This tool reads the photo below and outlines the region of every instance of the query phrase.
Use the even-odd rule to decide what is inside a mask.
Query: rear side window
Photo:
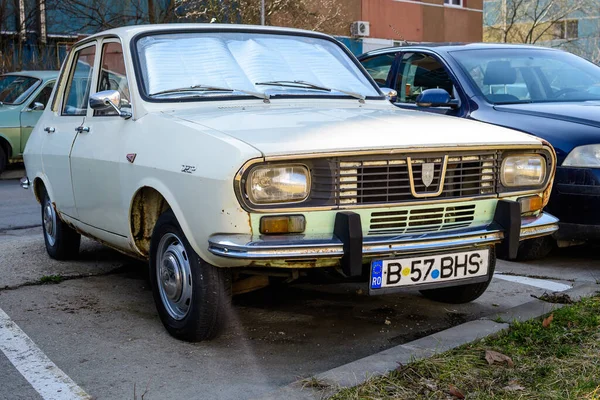
[[[86,115],[94,62],[96,47],[97,46],[93,45],[80,50],[75,55],[64,96],[64,102],[62,111],[62,115],[70,115],[81,116]]]

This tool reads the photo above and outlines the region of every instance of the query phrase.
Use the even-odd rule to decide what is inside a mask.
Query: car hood
[[[600,127],[600,101],[574,102],[525,104],[505,105],[497,105],[493,107],[498,111],[507,112],[525,115],[557,120],[596,127]]]
[[[493,146],[512,144],[540,144],[539,140],[529,135],[502,127],[456,118],[386,107],[302,107],[287,107],[270,105],[253,107],[241,106],[222,107],[214,110],[182,110],[169,112],[173,116],[227,134],[254,147],[267,156],[345,151],[430,147]]]

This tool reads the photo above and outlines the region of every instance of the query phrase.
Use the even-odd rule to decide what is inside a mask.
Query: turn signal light
[[[518,201],[521,207],[521,212],[522,214],[538,211],[543,208],[543,200],[541,196],[535,195],[536,196],[531,196],[519,198]]]
[[[306,225],[305,217],[302,215],[289,215],[285,216],[266,216],[261,218],[260,223],[260,234],[276,234],[299,233],[304,232]]]

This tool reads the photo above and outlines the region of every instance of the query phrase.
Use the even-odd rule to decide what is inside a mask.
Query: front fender
[[[235,232],[251,234],[252,231],[249,214],[240,207],[236,201],[219,200],[218,190],[215,186],[207,192],[215,193],[214,202],[207,206],[201,207],[195,199],[201,192],[189,189],[193,186],[194,180],[190,177],[179,174],[179,179],[174,176],[165,181],[154,177],[147,177],[139,181],[137,190],[132,195],[129,202],[129,221],[132,221],[136,195],[144,188],[151,188],[161,195],[173,212],[186,238],[196,253],[204,260],[212,264],[223,267],[244,265],[245,262],[221,259],[208,251],[208,238],[215,233],[235,231]],[[129,237],[132,248],[140,254],[145,255],[143,251],[136,245],[131,222],[129,228]],[[223,185],[232,186],[230,182],[222,181]],[[188,178],[186,182],[183,178]]]

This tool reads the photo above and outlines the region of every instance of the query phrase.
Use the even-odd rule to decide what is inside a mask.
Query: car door
[[[59,211],[73,217],[77,218],[71,175],[70,159],[69,158],[75,137],[85,122],[92,70],[96,52],[96,42],[89,42],[74,49],[65,68],[60,80],[60,88],[56,92],[52,112],[44,114],[38,125],[45,136],[42,146],[42,160],[44,172],[52,187],[52,200],[56,205]]]
[[[415,52],[406,52],[399,55],[394,65],[395,75],[391,80],[395,90],[398,92],[398,99],[395,105],[407,109],[413,109],[455,116],[464,116],[466,113],[466,103],[460,95],[460,89],[455,82],[444,63],[434,55],[423,52],[413,51]],[[454,109],[449,107],[423,107],[417,106],[416,102],[417,96],[425,90],[437,88],[446,90],[453,99],[459,99],[461,103],[460,107]]]
[[[27,103],[25,108],[20,112],[21,139],[20,152],[23,153],[28,139],[34,127],[38,121],[49,102],[55,82],[54,80],[45,83],[42,89]],[[40,103],[42,107],[39,106]]]
[[[87,112],[84,128],[76,137],[71,154],[71,169],[76,206],[80,221],[89,225],[118,235],[127,236],[129,229],[128,219],[121,201],[121,192],[120,169],[122,163],[126,162],[126,155],[123,150],[125,126],[134,122],[123,118],[113,110],[104,111],[94,110],[90,108]],[[129,89],[121,42],[117,39],[105,39],[100,45],[100,60],[95,69],[92,93],[108,90],[117,90],[121,96],[121,107],[125,110],[131,110]]]

